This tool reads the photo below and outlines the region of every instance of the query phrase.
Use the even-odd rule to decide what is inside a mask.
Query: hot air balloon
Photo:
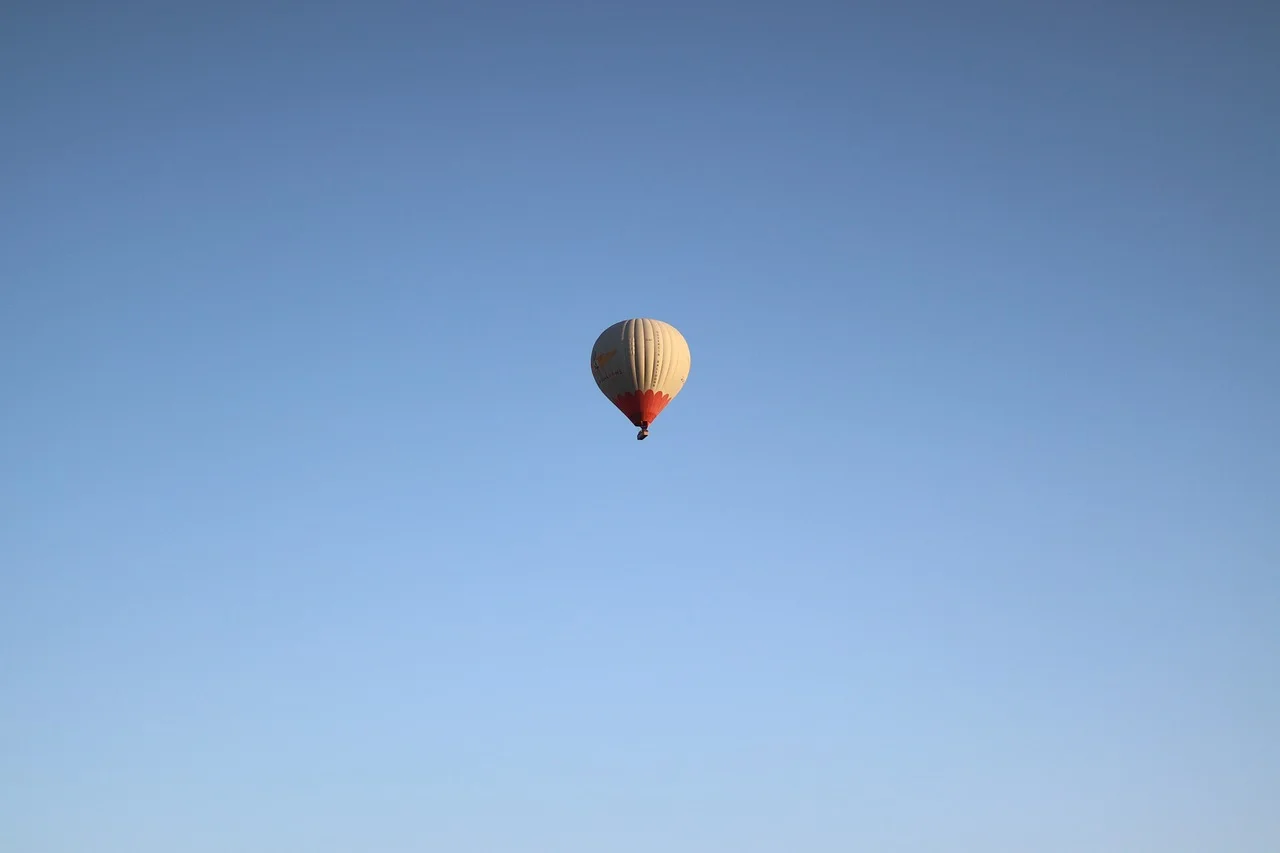
[[[646,439],[651,424],[684,386],[691,364],[690,350],[682,334],[668,323],[649,318],[634,318],[615,323],[600,334],[592,348],[591,367],[597,385],[604,395],[639,429],[637,440]]]

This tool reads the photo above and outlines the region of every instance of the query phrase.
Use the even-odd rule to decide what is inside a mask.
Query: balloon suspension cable
[[[637,440],[643,440],[649,436],[648,427],[648,422],[642,422],[640,431],[637,436]]]

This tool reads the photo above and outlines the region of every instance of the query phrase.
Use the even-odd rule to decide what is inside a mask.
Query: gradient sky
[[[0,849],[14,853],[654,853],[943,853],[1275,853],[1280,843],[1280,5],[1263,3],[826,2],[77,3],[7,2],[0,37]],[[693,349],[690,380],[644,442],[593,385],[587,356],[602,328],[633,315],[673,322]]]

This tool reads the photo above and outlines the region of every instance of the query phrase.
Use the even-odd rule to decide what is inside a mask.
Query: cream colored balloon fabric
[[[691,366],[691,354],[685,338],[675,327],[665,322],[648,318],[635,318],[616,323],[600,334],[593,348],[591,366],[596,383],[602,392],[637,426],[651,423],[665,407],[683,388]]]

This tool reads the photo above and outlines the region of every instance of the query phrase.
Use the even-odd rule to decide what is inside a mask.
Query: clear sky
[[[653,853],[850,853],[1275,853],[1280,841],[1280,5],[1257,2],[828,2],[27,2],[5,3],[0,36],[0,849],[14,853]],[[692,346],[691,378],[645,442],[597,390],[587,360],[600,330],[635,315],[674,323]]]

